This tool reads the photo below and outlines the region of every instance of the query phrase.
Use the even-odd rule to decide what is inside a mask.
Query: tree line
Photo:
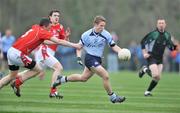
[[[139,41],[142,39],[145,34],[154,29],[155,29],[156,23],[157,18],[164,18],[167,22],[167,30],[179,40],[180,38],[180,30],[179,32],[180,24],[180,0],[35,0],[37,1],[31,0],[0,0],[0,31],[3,32],[7,28],[12,28],[17,38],[25,31],[30,28],[32,24],[38,23],[42,16],[43,17],[48,16],[49,11],[53,9],[58,9],[61,13],[60,17],[60,21],[65,27],[70,27],[72,31],[71,40],[75,41],[79,40],[81,33],[88,29],[92,27],[93,21],[94,16],[99,15],[103,15],[107,20],[107,29],[110,31],[115,31],[120,38],[119,44],[120,43],[123,45],[128,44],[130,40],[134,40]]]

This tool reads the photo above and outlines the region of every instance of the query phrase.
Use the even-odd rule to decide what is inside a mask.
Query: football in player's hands
[[[118,58],[121,60],[125,61],[130,60],[131,56],[131,53],[129,49],[124,48],[122,49],[118,52]]]

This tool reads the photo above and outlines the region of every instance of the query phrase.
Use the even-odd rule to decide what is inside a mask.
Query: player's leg
[[[49,96],[52,97],[59,97],[57,98],[61,97],[60,98],[63,96],[59,95],[59,94],[56,87],[53,87],[53,83],[57,80],[57,77],[61,75],[63,68],[63,67],[59,61],[53,56],[52,56],[50,53],[46,59],[42,61],[44,65],[48,66],[49,68],[53,69],[52,77],[51,81],[50,94]]]
[[[58,79],[56,78],[61,75],[63,69],[62,65],[58,62],[56,62],[53,66],[53,68],[52,66],[53,72],[51,82],[50,95],[48,96],[53,97],[55,97],[62,98],[63,96],[59,94],[56,87],[53,87],[54,82]]]
[[[31,70],[26,70],[17,74],[20,76],[18,76],[21,80],[22,84],[23,83],[28,80],[32,78],[37,76],[42,70],[38,63],[36,63],[34,67],[35,68],[29,69]]]
[[[40,65],[40,67],[44,70],[40,72],[37,76],[38,76],[40,80],[43,80],[45,75],[45,70],[47,67],[43,62],[44,59],[42,53],[42,46],[44,45],[42,45],[40,46],[34,50],[34,57],[35,61]]]
[[[163,64],[158,64],[159,75],[158,73],[159,76],[160,74],[159,78],[161,78],[161,76],[163,68]]]
[[[19,68],[18,63],[20,62],[18,58],[19,58],[20,52],[15,49],[11,47],[8,51],[7,56],[8,62],[10,73],[10,74],[4,77],[0,80],[0,88],[1,88],[6,85],[10,83],[17,75]]]
[[[94,68],[93,69],[94,72],[101,77],[103,81],[103,85],[105,89],[108,94],[112,94],[112,89],[110,84],[108,72],[100,65]]]
[[[39,78],[39,80],[43,80],[45,76],[45,70],[43,70],[37,75]]]
[[[124,101],[125,101],[125,97],[123,96],[119,96],[115,94],[112,90],[111,85],[109,79],[109,75],[107,71],[100,65],[98,66],[93,68],[93,71],[102,78],[103,82],[104,89],[105,89],[107,93],[110,97],[110,101],[113,103],[118,103],[116,102],[120,103]]]
[[[90,78],[91,78],[94,73],[91,71],[86,67],[85,67],[83,72],[80,76],[80,74],[73,74],[69,76],[67,76],[67,81],[70,82],[85,82]]]
[[[85,67],[85,68],[82,74],[72,74],[68,76],[58,76],[57,80],[54,82],[53,87],[54,88],[55,88],[59,85],[67,82],[86,82],[93,74],[89,69]]]
[[[17,77],[18,71],[19,70],[15,70],[13,71],[9,71],[11,72],[0,80],[0,89],[4,87],[4,86],[8,84],[14,79],[15,79],[16,75]]]
[[[157,64],[151,64],[149,67],[151,71],[152,75],[152,81],[151,81],[149,86],[147,90],[147,92],[146,90],[144,95],[147,96],[152,96],[151,92],[156,86],[157,85],[160,78],[158,66]]]
[[[143,65],[139,71],[139,74],[138,74],[141,79],[146,73],[151,77],[152,77],[151,71],[148,66],[144,65],[144,67]]]
[[[92,77],[93,73],[94,72],[90,71],[86,66],[82,74],[72,74],[68,76],[58,76],[58,77],[54,84],[52,85],[55,87],[61,84],[68,82],[85,82],[90,78]]]
[[[32,68],[30,70],[26,70],[22,72],[18,73],[18,75],[15,80],[11,83],[11,87],[13,88],[15,94],[19,97],[21,96],[20,91],[20,86],[26,81],[34,77],[39,74],[42,70],[38,64],[39,63],[35,64],[33,67],[29,67]]]
[[[66,83],[67,81],[72,82],[77,82],[81,81],[79,82],[84,82],[88,80],[93,74],[94,73],[90,70],[88,70],[92,67],[97,66],[94,64],[98,64],[100,63],[96,61],[96,57],[94,57],[90,55],[86,55],[85,58],[85,64],[86,66],[82,74],[73,74],[67,77],[65,76],[59,76],[53,86],[54,87],[63,83]],[[99,57],[98,59],[100,59]],[[98,63],[95,63],[96,62]]]

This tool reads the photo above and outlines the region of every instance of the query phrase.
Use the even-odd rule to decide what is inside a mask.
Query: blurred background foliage
[[[120,38],[119,42],[123,46],[127,44],[132,40],[140,41],[145,34],[154,29],[155,29],[156,23],[157,18],[165,18],[167,22],[167,29],[176,39],[180,40],[180,0],[0,0],[0,30],[2,33],[5,29],[9,28],[13,29],[14,33],[17,37],[21,35],[24,31],[30,28],[32,24],[38,23],[41,17],[47,16],[51,9],[57,9],[61,11],[60,21],[65,27],[70,27],[72,31],[71,40],[75,42],[79,40],[81,33],[88,29],[92,27],[92,23],[94,16],[98,15],[102,15],[107,18],[107,29],[110,31],[115,31]]]

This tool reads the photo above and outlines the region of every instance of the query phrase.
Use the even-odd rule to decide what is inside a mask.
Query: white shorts
[[[26,66],[32,62],[32,59],[26,55],[22,53],[22,52],[15,48],[11,47],[11,49],[10,47],[7,53],[8,63],[8,65],[22,66]]]
[[[47,47],[49,46],[45,45],[40,45],[40,46],[34,53],[35,61],[40,64],[40,66],[44,69],[46,69],[48,67],[52,68],[53,67],[55,63],[60,62],[53,56],[55,55],[55,51],[54,51],[51,49]]]

